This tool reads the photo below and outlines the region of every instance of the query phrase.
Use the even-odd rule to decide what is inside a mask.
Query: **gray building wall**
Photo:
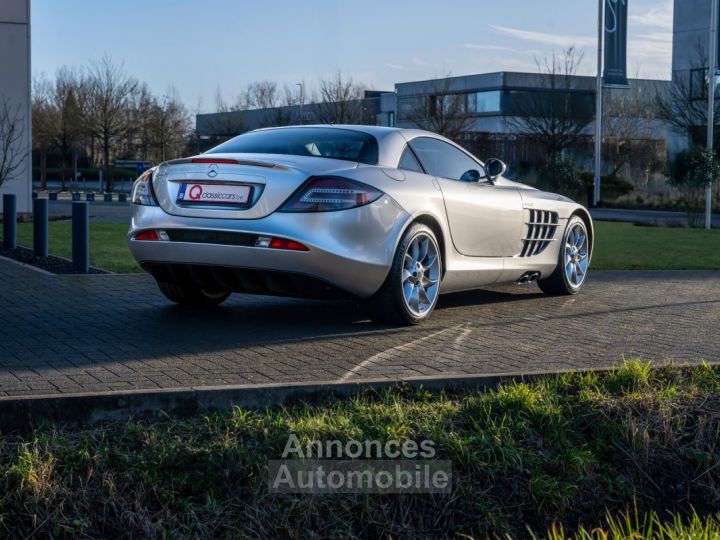
[[[9,100],[11,107],[20,107],[24,126],[24,147],[27,154],[24,166],[0,188],[0,194],[13,193],[17,195],[17,208],[19,212],[29,212],[32,206],[30,149],[31,139],[31,116],[30,93],[31,76],[30,67],[30,11],[29,0],[0,0],[0,98]]]

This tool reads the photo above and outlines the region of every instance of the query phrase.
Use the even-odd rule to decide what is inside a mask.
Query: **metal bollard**
[[[88,273],[89,267],[89,215],[87,202],[72,202],[72,259],[74,271],[80,273]]]
[[[15,249],[17,244],[17,225],[16,202],[16,195],[12,194],[3,194],[3,245],[4,249]]]
[[[48,257],[48,199],[38,199],[33,200],[33,243],[34,253],[36,256],[45,258]]]

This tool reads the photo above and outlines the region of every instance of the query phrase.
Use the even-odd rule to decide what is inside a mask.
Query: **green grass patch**
[[[0,528],[5,536],[132,537],[204,537],[269,538],[528,537],[529,531],[542,538],[718,538],[720,527],[716,513],[720,505],[720,367],[650,369],[646,363],[633,361],[609,373],[581,373],[546,377],[530,383],[510,383],[493,390],[438,393],[401,387],[379,393],[367,392],[353,398],[258,411],[242,409],[179,420],[115,423],[77,429],[53,425],[38,426],[25,434],[0,436]],[[437,458],[453,461],[453,487],[450,495],[280,495],[267,493],[266,460],[279,459],[291,433],[303,443],[334,440],[433,441]],[[648,534],[663,529],[664,537]]]
[[[130,253],[126,243],[126,235],[129,228],[129,224],[115,223],[90,223],[90,265],[96,267],[119,273],[140,272],[141,269]],[[60,257],[71,258],[72,254],[72,223],[68,221],[50,221],[49,226],[49,253]],[[33,244],[33,223],[18,223],[18,244],[31,248]]]
[[[636,269],[640,270],[663,269],[720,269],[720,230],[712,230],[681,228],[653,227],[637,226],[629,223],[607,222],[595,222],[596,240],[591,268],[596,269]]]
[[[595,222],[596,242],[591,269],[599,270],[616,269],[650,270],[655,269],[720,269],[720,234],[718,230],[709,231],[693,229],[654,227],[640,227],[629,223]],[[91,223],[90,265],[116,272],[137,272],[141,271],[128,250],[125,238],[128,228],[126,224]],[[50,253],[69,258],[71,254],[71,222],[50,222]],[[32,223],[21,223],[18,227],[18,243],[32,248]]]

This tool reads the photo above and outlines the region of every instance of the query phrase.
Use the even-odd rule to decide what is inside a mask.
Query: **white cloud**
[[[553,34],[541,32],[523,30],[515,28],[494,25],[490,25],[491,29],[497,33],[522,40],[549,45],[564,47],[579,46],[577,47],[595,46],[597,42],[597,37],[562,34]]]
[[[485,44],[465,43],[463,47],[470,49],[486,50],[503,51],[513,51],[514,49],[504,46]]]
[[[652,20],[660,23],[648,24],[644,26],[659,28],[658,30],[642,33],[632,33],[633,29],[631,24],[630,29],[631,34],[628,39],[628,60],[631,65],[636,66],[639,76],[668,78],[669,74],[670,62],[672,54],[672,32],[662,31],[662,18],[655,17]],[[498,34],[521,40],[551,47],[560,47],[564,48],[575,46],[582,48],[587,47],[589,56],[585,59],[594,57],[597,45],[597,37],[589,36],[565,34],[553,34],[501,26],[491,25],[491,29]],[[588,62],[579,70],[583,73],[589,73],[594,71],[592,62]],[[502,63],[507,66],[507,61]]]
[[[490,44],[477,44],[468,42],[464,44],[464,47],[468,49],[489,51],[506,52],[518,54],[526,54],[533,55],[538,54],[542,51],[535,49],[518,49],[506,46]]]
[[[663,0],[661,5],[655,5],[659,2],[655,0],[651,7],[640,6],[639,13],[635,13],[636,10],[632,8],[628,16],[629,23],[639,25],[659,28],[667,30],[672,30],[673,24],[673,5],[672,0]]]
[[[391,63],[385,63],[385,67],[386,67],[393,70],[404,70],[407,68],[403,65]]]

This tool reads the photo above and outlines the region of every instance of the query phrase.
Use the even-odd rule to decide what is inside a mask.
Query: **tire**
[[[582,218],[573,215],[568,221],[562,240],[558,256],[558,263],[553,273],[546,278],[538,280],[538,285],[543,292],[553,295],[575,295],[582,289],[586,282],[589,269],[589,258],[591,250],[590,238],[587,232],[587,226]]]
[[[229,297],[230,292],[220,292],[212,293],[196,287],[166,282],[157,281],[160,290],[167,299],[178,304],[200,307],[211,307],[219,305]]]
[[[410,226],[403,236],[397,248],[389,274],[381,288],[365,304],[366,311],[374,322],[396,325],[413,325],[421,323],[429,317],[437,302],[440,291],[442,272],[442,254],[437,240],[432,230],[423,224],[417,223]]]

